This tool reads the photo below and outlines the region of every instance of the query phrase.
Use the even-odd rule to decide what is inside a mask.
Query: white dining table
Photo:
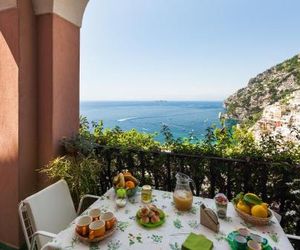
[[[141,226],[136,222],[136,213],[143,205],[140,198],[140,191],[133,197],[129,198],[124,208],[117,208],[115,201],[116,198],[114,189],[110,189],[86,210],[83,215],[87,214],[90,209],[95,208],[100,208],[101,212],[112,211],[115,215],[118,221],[117,229],[113,235],[98,243],[91,244],[80,241],[75,234],[75,221],[69,225],[66,229],[60,232],[52,242],[61,249],[104,250],[132,250],[136,249],[143,250],[154,250],[158,249],[167,250],[179,250],[190,232],[203,235],[213,242],[214,249],[231,249],[225,237],[230,233],[240,228],[248,228],[251,232],[259,235],[267,239],[270,245],[275,249],[287,250],[294,249],[285,234],[282,228],[274,216],[273,216],[269,225],[265,226],[256,226],[246,223],[239,217],[234,209],[233,205],[229,202],[226,219],[219,219],[220,225],[220,229],[218,233],[214,232],[200,224],[200,205],[203,203],[208,207],[215,210],[215,204],[213,199],[208,199],[194,196],[192,209],[186,212],[181,212],[176,209],[173,202],[173,197],[171,192],[153,190],[153,196],[152,203],[163,210],[166,215],[165,223],[159,227],[154,229],[148,229]]]

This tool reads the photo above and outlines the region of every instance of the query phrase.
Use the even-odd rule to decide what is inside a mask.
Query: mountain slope
[[[251,79],[248,83],[247,87],[241,89],[226,99],[224,103],[227,110],[227,116],[236,119],[240,122],[253,124],[261,118],[265,108],[276,103],[287,103],[290,98],[294,98],[292,94],[300,88],[300,54],[299,54],[271,68]]]

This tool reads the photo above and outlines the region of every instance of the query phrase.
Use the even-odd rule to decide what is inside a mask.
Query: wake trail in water
[[[122,118],[117,120],[118,122],[122,122],[130,120],[137,120],[150,119],[157,118],[174,117],[190,115],[194,115],[199,114],[199,111],[196,112],[185,112],[169,114],[159,115],[148,116],[136,117],[130,117]]]
[[[116,120],[119,122],[122,122],[130,120],[136,119],[139,117],[128,117],[120,119]]]

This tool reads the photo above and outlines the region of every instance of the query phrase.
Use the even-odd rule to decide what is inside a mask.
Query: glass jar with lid
[[[152,189],[150,185],[144,185],[143,187],[142,185],[141,194],[141,201],[144,203],[150,203],[152,200]]]

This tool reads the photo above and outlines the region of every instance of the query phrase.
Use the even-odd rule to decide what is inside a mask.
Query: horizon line
[[[103,102],[107,101],[113,102],[117,101],[124,102],[134,102],[132,101],[139,102],[197,102],[195,101],[204,102],[223,102],[226,100],[208,100],[202,99],[204,100],[195,99],[191,99],[187,100],[183,99],[149,99],[145,100],[137,99],[108,99],[104,100],[98,99],[99,100],[91,99],[85,99],[85,100],[80,99],[80,102]]]

